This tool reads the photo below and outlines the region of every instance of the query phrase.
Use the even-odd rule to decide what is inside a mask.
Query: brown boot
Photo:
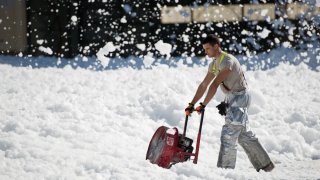
[[[274,168],[275,167],[273,163],[274,162],[270,162],[268,165],[263,168],[262,169],[266,172],[271,172]]]

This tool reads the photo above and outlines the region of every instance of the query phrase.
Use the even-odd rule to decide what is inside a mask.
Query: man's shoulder
[[[224,60],[224,63],[222,61],[222,64],[237,64],[239,63],[239,61],[235,56],[231,54],[227,54]]]
[[[229,59],[234,61],[238,61],[238,60],[233,54],[227,53],[226,55],[226,59]]]

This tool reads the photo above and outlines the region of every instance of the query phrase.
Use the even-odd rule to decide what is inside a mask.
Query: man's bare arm
[[[215,77],[213,73],[208,72],[204,79],[199,86],[193,99],[191,102],[193,104],[197,103],[200,98],[202,97],[206,90],[209,85],[214,78]]]
[[[207,105],[213,97],[215,94],[219,85],[227,78],[231,71],[231,70],[227,68],[223,68],[225,69],[221,70],[217,77],[216,77],[211,85],[210,84],[209,90],[203,102],[204,105]]]

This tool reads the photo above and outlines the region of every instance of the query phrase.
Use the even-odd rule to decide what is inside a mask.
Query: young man
[[[215,59],[210,63],[207,74],[202,82],[199,86],[193,99],[185,110],[186,115],[190,115],[194,111],[194,104],[199,101],[209,86],[209,89],[203,102],[195,110],[201,112],[214,96],[219,86],[226,95],[225,101],[217,106],[221,115],[225,115],[225,124],[222,128],[221,137],[221,144],[217,166],[223,168],[228,168],[235,169],[236,155],[237,151],[236,146],[236,140],[242,146],[249,158],[252,164],[257,171],[261,169],[267,172],[271,171],[275,167],[268,155],[252,132],[253,131],[249,131],[247,126],[248,120],[247,109],[250,103],[250,96],[247,91],[247,84],[239,62],[235,57],[221,50],[219,38],[213,35],[209,35],[202,41],[203,48],[208,56]]]

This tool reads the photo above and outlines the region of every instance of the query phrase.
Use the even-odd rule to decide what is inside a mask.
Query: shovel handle
[[[195,153],[195,157],[193,161],[194,164],[197,164],[198,157],[200,144],[201,136],[202,126],[204,117],[204,113],[205,109],[204,108],[201,112],[201,117],[199,129],[197,139],[196,149]]]
[[[186,137],[186,132],[188,121],[188,115],[186,115],[185,120],[184,129],[183,133],[183,137]]]

